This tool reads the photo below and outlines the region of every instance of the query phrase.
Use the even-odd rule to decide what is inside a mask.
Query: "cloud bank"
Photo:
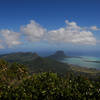
[[[95,45],[96,43],[96,38],[94,37],[92,32],[83,28],[83,27],[78,26],[76,22],[70,22],[67,20],[65,21],[66,25],[66,27],[64,28],[60,28],[56,30],[47,31],[34,21],[32,21],[34,20],[30,21],[30,23],[23,27],[22,25],[21,29],[21,33],[22,32],[26,35],[27,39],[34,42],[35,41],[46,40],[47,42],[58,43],[67,43],[82,44]]]
[[[92,26],[91,25],[90,30],[97,31],[99,31],[100,29],[100,28],[99,28],[96,26]]]
[[[96,40],[95,37],[94,37],[92,32],[90,31],[88,31],[79,26],[78,26],[76,22],[69,22],[68,20],[64,21],[66,22],[66,27],[65,28],[61,28],[57,30],[53,30],[48,32],[49,37],[48,35],[49,42],[50,41],[58,42],[67,43],[82,44],[96,45],[94,44],[96,44]]]
[[[7,30],[2,30],[0,31],[0,35],[1,41],[0,48],[4,48],[4,44],[5,45],[8,47],[10,47],[21,44],[20,39],[19,41],[20,36],[19,33],[11,31],[12,30],[5,29]]]
[[[24,40],[27,41],[31,42],[44,41],[44,40],[49,43],[51,43],[51,42],[56,44],[57,43],[67,43],[65,44],[69,43],[73,44],[90,45],[96,45],[97,41],[95,37],[94,36],[92,31],[96,31],[100,30],[100,29],[95,26],[92,26],[88,28],[83,28],[85,27],[78,26],[76,22],[70,22],[67,20],[65,21],[66,25],[65,27],[62,27],[56,30],[51,30],[49,31],[44,28],[36,22],[33,20],[31,20],[29,24],[21,26],[20,31],[20,33],[16,32],[6,29],[0,30],[0,48],[3,49],[5,45],[7,47],[17,46],[15,45],[20,45],[22,43],[21,40],[21,36],[24,36]]]

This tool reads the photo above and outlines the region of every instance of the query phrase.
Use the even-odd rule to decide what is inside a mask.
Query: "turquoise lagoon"
[[[72,57],[66,58],[60,61],[62,62],[70,64],[75,65],[82,67],[92,68],[99,69],[100,71],[100,63],[94,62],[96,61],[100,61],[100,57],[92,57],[88,56],[90,57],[86,56],[82,56],[78,57]]]

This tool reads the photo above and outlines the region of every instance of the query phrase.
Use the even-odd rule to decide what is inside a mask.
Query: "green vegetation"
[[[67,72],[73,72],[75,76],[80,75],[82,75],[89,78],[89,79],[98,80],[98,78],[100,75],[100,71],[99,71],[95,69],[85,68],[76,66],[70,65],[66,63],[62,63],[58,61],[58,59],[62,59],[66,57],[69,57],[65,55],[63,51],[57,51],[56,53],[52,55],[45,58],[41,57],[36,53],[26,52],[22,52],[12,53],[8,54],[0,55],[0,58],[5,60],[11,63],[17,62],[18,63],[28,66],[30,73],[48,72],[52,72],[60,74],[61,76],[65,76]]]
[[[28,65],[31,70],[33,74],[34,71],[35,73],[38,72],[36,73],[41,72],[51,72],[49,71],[54,72],[56,72],[60,74],[65,75],[67,71],[71,70],[70,69],[70,66],[67,64],[62,63],[52,59],[39,57],[37,59],[24,62],[23,64],[27,65],[27,67]]]
[[[17,53],[5,54],[0,56],[0,58],[1,58],[7,61],[13,63],[11,62],[16,62],[22,64],[23,64],[29,67],[29,71],[30,69],[31,73],[46,72],[52,71],[53,72],[57,72],[57,73],[65,75],[66,73],[70,68],[68,64],[65,64],[57,61],[50,58],[44,58],[37,55],[39,54],[29,52],[23,53],[24,52],[19,52]]]
[[[100,100],[100,80],[96,81],[92,80],[89,80],[88,78],[81,75],[79,75],[75,76],[74,73],[70,72],[67,72],[65,77],[60,76],[56,73],[50,72],[46,72],[36,73],[30,74],[29,69],[28,71],[27,67],[22,64],[14,63],[9,63],[3,60],[0,60],[0,100]],[[44,66],[40,64],[39,66]],[[39,58],[38,60],[40,60]],[[44,63],[46,63],[45,61]]]
[[[0,55],[1,60],[2,59],[5,59],[6,61],[13,62],[17,62],[24,63],[22,62],[33,60],[39,57],[37,53],[27,52],[16,52],[18,53],[13,53]]]

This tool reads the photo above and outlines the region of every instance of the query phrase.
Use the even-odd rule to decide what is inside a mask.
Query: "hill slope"
[[[8,61],[9,62],[13,62],[11,63],[15,62],[26,65],[27,66],[28,66],[31,73],[46,72],[55,72],[60,74],[60,75],[64,74],[62,75],[66,75],[67,72],[73,72],[76,74],[74,75],[78,75],[80,74],[92,79],[98,79],[98,78],[100,75],[100,71],[94,70],[96,69],[83,68],[75,66],[70,65],[66,63],[62,63],[57,60],[56,60],[51,57],[52,58],[48,57],[44,58],[37,55],[39,54],[34,53],[26,52],[28,53],[19,52],[18,53],[14,53],[2,55],[0,57],[1,58]],[[56,53],[56,55],[58,54],[61,59],[61,56],[64,57],[66,57],[65,55],[62,56],[62,54],[64,54],[64,52],[60,53],[62,52],[58,53],[60,52]]]
[[[62,74],[66,74],[67,71],[70,70],[70,66],[67,64],[62,63],[52,59],[48,58],[46,58],[38,57],[38,58],[34,60],[26,61],[22,64],[24,64],[28,66],[30,66],[31,69],[35,72],[42,72],[49,71],[56,72]]]
[[[39,73],[29,74],[27,69],[26,71],[26,67],[20,64],[14,63],[9,63],[3,60],[0,60],[0,100],[99,100],[100,98],[100,80],[96,81],[92,81],[88,79],[87,78],[87,77],[80,76],[76,76],[71,73],[67,74],[66,77],[62,77],[57,74],[58,73],[48,72]],[[41,65],[46,63],[44,59],[38,58],[37,59],[35,63],[41,62]]]
[[[0,55],[0,58],[3,59],[4,59],[10,62],[22,62],[30,60],[33,60],[39,57],[40,56],[36,53],[28,52],[16,52],[18,53],[13,53]]]
[[[15,62],[23,64],[29,67],[30,71],[33,72],[42,72],[49,71],[56,72],[62,74],[66,74],[66,73],[70,68],[71,67],[67,64],[62,63],[57,61],[53,59],[47,58],[43,58],[39,56],[37,55],[39,54],[34,53],[26,52],[28,53],[19,52],[18,53],[14,53],[2,55],[0,57],[1,58],[8,61],[9,62]]]

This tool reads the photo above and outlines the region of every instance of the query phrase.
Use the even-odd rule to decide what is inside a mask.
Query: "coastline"
[[[100,74],[100,70],[99,70],[95,68],[90,68],[78,66],[79,65],[68,64],[70,67],[72,71],[83,73],[90,74]]]

